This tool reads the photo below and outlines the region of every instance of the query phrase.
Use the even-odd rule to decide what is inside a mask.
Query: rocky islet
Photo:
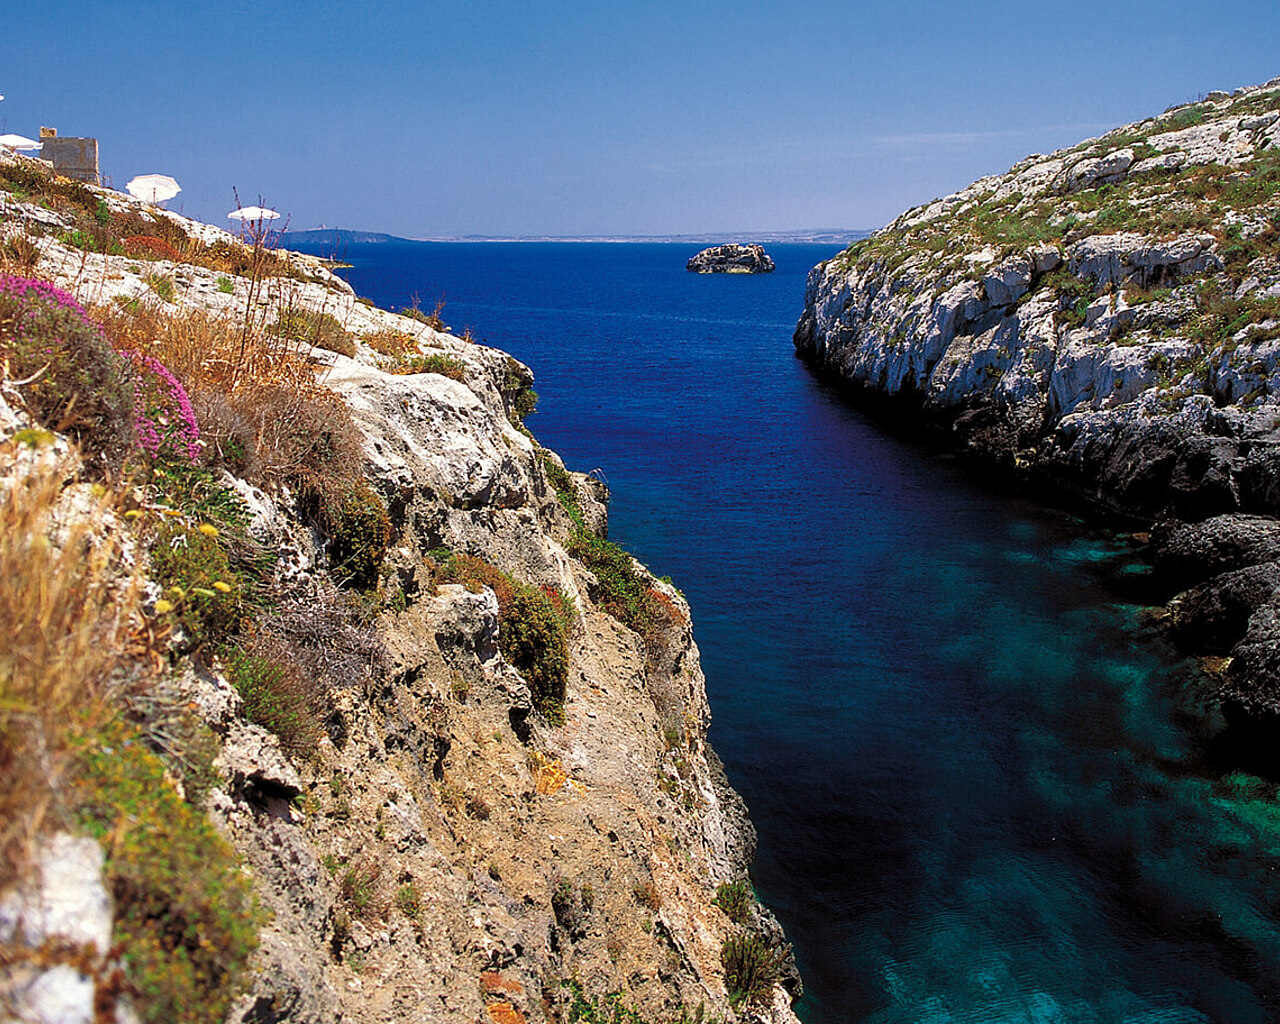
[[[775,263],[761,245],[732,243],[710,247],[702,250],[688,260],[686,267],[689,272],[744,274],[769,273],[775,269]]]

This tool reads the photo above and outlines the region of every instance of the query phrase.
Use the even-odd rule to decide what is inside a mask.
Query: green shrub
[[[74,799],[81,821],[103,846],[107,856],[105,877],[114,901],[114,943],[122,950],[126,980],[134,1007],[147,1024],[212,1024],[223,1020],[230,1003],[244,983],[261,920],[248,878],[239,870],[234,853],[201,812],[183,801],[166,777],[164,766],[123,723],[116,721],[84,739],[75,772]]]
[[[509,421],[514,425],[522,427],[524,419],[536,411],[539,396],[532,388],[532,376],[529,370],[513,358],[507,357],[499,389],[503,396]]]
[[[427,355],[416,355],[402,358],[390,369],[393,374],[404,375],[426,373],[433,373],[445,376],[459,382],[465,382],[467,378],[466,365],[455,357],[442,354],[429,354]]]
[[[79,229],[75,229],[61,233],[58,237],[60,244],[90,252],[96,252],[98,248],[97,242],[93,236]]]
[[[649,1024],[648,1019],[624,1002],[621,993],[613,992],[594,998],[587,998],[580,982],[574,978],[561,981],[561,986],[570,991],[570,1003],[567,1016],[569,1024]],[[691,1014],[686,1006],[681,1006],[678,1017],[669,1018],[672,1024],[720,1024],[720,1018],[705,1016],[705,1004],[700,1003]],[[609,947],[611,959],[616,962],[622,950],[615,944]]]
[[[234,291],[234,284],[232,280],[225,276],[219,275],[216,280],[217,289],[220,293],[227,294],[232,294]]]
[[[238,631],[248,618],[250,611],[245,582],[233,566],[217,528],[208,522],[195,526],[179,521],[165,521],[160,524],[151,547],[150,560],[152,578],[163,590],[154,607],[159,615],[172,615],[185,634],[178,648],[183,652],[193,652]]]
[[[1057,294],[1059,307],[1055,314],[1055,322],[1072,327],[1083,326],[1087,317],[1087,309],[1094,297],[1094,285],[1092,281],[1082,279],[1074,275],[1064,266],[1043,276],[1037,287],[1051,290]]]
[[[574,612],[571,601],[554,588],[529,586],[516,580],[493,565],[469,555],[451,555],[439,578],[441,582],[462,584],[475,591],[487,585],[494,591],[499,607],[499,647],[504,656],[529,684],[536,709],[552,724],[563,724],[563,708],[568,676],[568,635]]]
[[[299,758],[306,758],[313,754],[321,734],[319,692],[314,680],[307,679],[277,646],[268,639],[233,649],[226,658],[226,676],[243,699],[246,718],[277,735],[285,752]]]
[[[327,515],[330,550],[331,572],[339,582],[364,591],[377,585],[382,563],[391,538],[391,524],[387,509],[380,496],[366,483],[361,480],[342,500],[340,504]]]
[[[0,363],[7,362],[9,381],[27,381],[17,388],[30,412],[39,424],[72,435],[86,455],[103,459],[110,465],[118,465],[132,444],[134,401],[130,364],[113,350],[104,334],[72,296],[41,280],[0,275]]]
[[[645,642],[646,664],[651,672],[660,674],[668,669],[674,641],[685,620],[674,602],[658,589],[650,587],[646,577],[638,570],[632,557],[620,546],[579,527],[571,534],[567,548],[570,555],[579,559],[595,576],[599,585],[598,599],[602,610],[642,636]]]
[[[276,322],[268,328],[269,333],[294,342],[304,343],[351,357],[356,356],[356,343],[332,313],[292,310],[279,313]]]
[[[517,669],[530,685],[536,707],[548,720],[558,724],[563,721],[563,707],[568,675],[568,650],[567,639],[569,615],[564,600],[543,590],[516,584],[500,628],[499,642],[505,656]]]
[[[755,900],[754,892],[749,882],[745,880],[724,883],[719,886],[713,902],[735,923],[745,925],[750,919]]]
[[[175,284],[174,279],[171,275],[149,274],[142,278],[148,286],[159,298],[168,303],[173,303],[175,299]]]
[[[722,946],[721,959],[731,1006],[764,1002],[781,976],[781,969],[786,953],[781,947],[770,945],[764,937],[753,931],[727,939]]]
[[[556,493],[558,501],[568,514],[577,528],[585,530],[586,525],[581,505],[568,472],[544,450],[539,450],[538,458],[548,482]]]

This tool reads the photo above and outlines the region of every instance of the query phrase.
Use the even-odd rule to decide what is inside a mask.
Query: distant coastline
[[[319,245],[325,246],[389,242],[408,243],[490,242],[625,243],[675,243],[706,245],[745,241],[773,244],[786,243],[818,243],[847,244],[870,235],[873,231],[865,229],[818,229],[808,230],[656,235],[498,236],[471,235],[407,238],[376,232],[326,228],[287,232],[281,235],[281,243],[287,247],[298,245],[310,246]]]

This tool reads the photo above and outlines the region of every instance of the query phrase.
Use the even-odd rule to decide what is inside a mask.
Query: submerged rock
[[[687,270],[700,273],[768,273],[775,269],[774,261],[759,244],[738,244],[734,243],[711,247],[701,251],[687,261]]]

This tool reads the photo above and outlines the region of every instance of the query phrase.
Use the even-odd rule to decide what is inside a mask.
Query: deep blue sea
[[[793,356],[790,335],[801,309],[805,272],[834,247],[770,245],[779,270],[768,276],[695,276],[683,268],[696,245],[524,244],[352,244],[344,252],[356,290],[386,307],[445,299],[444,320],[514,354],[534,369],[542,404],[528,425],[574,469],[602,471],[612,488],[611,535],[689,596],[715,716],[711,736],[761,833],[752,879],[792,937],[808,990],[798,1009],[807,1022],[1259,1024],[1280,1019],[1280,813],[1276,786],[1210,754],[1208,739],[1219,724],[1203,686],[1143,622],[1150,589],[1133,542],[975,478],[970,468],[894,435],[815,380]]]

